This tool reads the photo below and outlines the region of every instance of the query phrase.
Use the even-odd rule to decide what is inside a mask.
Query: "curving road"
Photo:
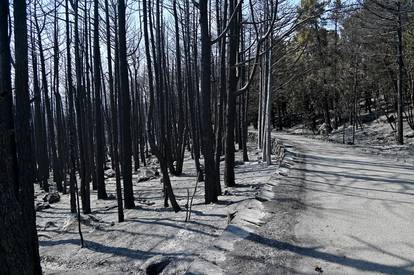
[[[414,274],[414,166],[360,153],[351,147],[310,139],[304,137],[277,134],[285,143],[293,146],[287,150],[298,152],[287,176],[280,179],[280,183],[274,190],[276,197],[274,201],[268,202],[267,206],[273,214],[267,223],[255,234],[237,244],[233,252],[229,253],[225,265],[227,273],[262,274],[345,274]]]

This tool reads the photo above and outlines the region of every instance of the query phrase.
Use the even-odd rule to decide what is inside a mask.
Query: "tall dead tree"
[[[0,215],[2,218],[2,225],[0,228],[0,250],[3,254],[0,258],[0,265],[4,274],[41,274],[39,259],[32,252],[38,247],[32,247],[33,243],[28,238],[27,233],[30,222],[26,221],[22,215],[23,211],[19,196],[19,166],[17,160],[16,136],[13,113],[13,97],[11,83],[11,67],[10,58],[11,54],[9,44],[9,2],[6,0],[0,2],[0,111],[0,186],[1,190],[0,195]],[[23,22],[19,18],[17,22]],[[23,20],[25,25],[25,16]],[[29,185],[33,184],[29,181]]]
[[[402,17],[401,2],[402,1],[398,0],[396,4],[397,6],[396,12],[397,24],[397,45],[398,67],[398,80],[397,103],[397,144],[404,144],[403,125],[403,120],[404,98],[404,78],[405,72],[403,50],[403,28]]]
[[[34,171],[33,162],[33,153],[30,141],[31,139],[30,114],[30,102],[28,82],[28,45],[27,32],[26,9],[26,0],[14,0],[14,37],[18,37],[18,43],[15,43],[15,87],[16,109],[15,126],[17,162],[17,183],[14,187],[14,191],[20,206],[21,219],[23,223],[23,235],[19,236],[24,245],[18,249],[25,250],[28,256],[27,261],[23,263],[26,273],[41,274],[41,271],[36,224],[36,219],[34,207],[34,188],[32,180]],[[2,22],[1,25],[7,27],[7,23]],[[5,77],[8,78],[8,73],[5,71]],[[8,6],[7,1],[3,1],[6,6]],[[7,63],[8,58],[3,62]],[[7,12],[5,18],[8,18]],[[10,53],[6,51],[6,55]],[[8,44],[8,38],[6,43]]]
[[[120,101],[122,104],[122,113],[120,113],[121,146],[122,148],[121,152],[122,159],[121,163],[124,189],[125,208],[130,209],[135,207],[132,182],[132,167],[131,154],[132,150],[130,122],[131,112],[128,76],[128,69],[126,43],[126,18],[125,14],[126,8],[124,0],[118,0],[118,29],[119,51],[119,83]]]
[[[99,9],[98,0],[94,0],[94,31],[93,46],[94,52],[93,56],[94,66],[94,81],[95,103],[95,120],[96,128],[95,132],[96,142],[96,171],[95,171],[97,186],[97,191],[98,199],[106,199],[107,196],[104,179],[104,153],[103,130],[103,118],[102,113],[101,90],[101,77],[100,72],[101,60],[99,38]]]
[[[57,146],[57,150],[56,159],[54,165],[54,179],[56,183],[58,192],[66,193],[66,183],[64,180],[64,156],[66,155],[65,148],[64,118],[63,111],[62,100],[60,92],[59,83],[59,56],[60,52],[59,47],[59,39],[58,16],[58,4],[56,0],[54,8],[54,17],[53,48],[53,91],[55,99],[56,109],[56,118]]]
[[[239,45],[239,16],[235,15],[235,19],[229,21],[229,37],[228,60],[227,100],[226,113],[226,132],[225,155],[225,160],[224,179],[226,186],[235,186],[235,177],[234,172],[235,158],[234,137],[236,113],[237,71],[236,65]],[[240,8],[241,4],[236,6],[236,0],[229,0],[229,14],[239,14],[236,9]]]
[[[111,120],[112,129],[111,133],[110,138],[112,142],[112,155],[115,174],[116,180],[116,188],[118,211],[118,222],[124,222],[123,201],[122,194],[121,179],[119,165],[118,135],[118,116],[114,91],[114,86],[112,66],[111,38],[110,32],[110,28],[109,7],[108,0],[105,0],[105,8],[106,30],[106,45],[107,51],[108,73],[109,90],[110,94]]]
[[[201,77],[201,90],[202,106],[201,110],[202,130],[202,149],[204,157],[205,169],[205,203],[217,202],[218,198],[217,181],[219,182],[219,176],[218,171],[216,168],[214,154],[214,136],[212,126],[210,101],[211,93],[211,41],[209,33],[209,27],[208,0],[199,0],[199,12],[200,10],[199,20],[201,32],[201,69],[200,73]]]
[[[66,30],[66,41],[67,61],[67,86],[68,108],[69,106],[68,114],[69,142],[69,174],[70,194],[70,198],[71,212],[75,214],[77,210],[76,203],[76,194],[75,189],[77,185],[76,172],[76,156],[77,152],[76,133],[75,115],[74,100],[74,90],[72,74],[71,44],[71,37],[69,15],[69,1],[65,0],[65,8]]]
[[[79,0],[74,0],[74,40],[75,62],[76,88],[76,93],[75,98],[76,104],[77,123],[79,146],[80,172],[81,184],[80,189],[82,201],[82,211],[86,214],[91,212],[90,205],[90,184],[88,176],[88,166],[87,157],[88,153],[87,148],[87,139],[85,123],[85,91],[82,80],[83,76],[83,68],[82,59],[80,53],[79,21]]]

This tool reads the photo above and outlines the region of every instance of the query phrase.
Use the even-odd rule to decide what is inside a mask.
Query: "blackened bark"
[[[220,172],[220,158],[223,152],[223,136],[224,116],[226,92],[226,36],[224,35],[220,42],[220,85],[219,89],[218,116],[217,121],[219,125],[216,125],[215,156],[215,160],[216,170]],[[223,15],[221,19],[220,28],[218,28],[220,33],[222,32],[227,21],[227,16],[228,0],[224,0],[223,11]]]
[[[201,111],[202,123],[201,121],[202,129],[202,144],[205,166],[205,203],[217,202],[218,198],[217,182],[219,178],[218,170],[216,168],[214,156],[214,138],[211,120],[211,109],[210,105],[211,87],[210,81],[211,73],[211,45],[209,31],[208,6],[208,0],[200,0],[199,5],[200,15],[199,19],[201,31],[201,92],[202,106]]]
[[[82,84],[83,69],[81,56],[80,55],[80,49],[79,26],[78,21],[79,23],[79,9],[78,5],[80,0],[75,0],[74,3],[75,16],[74,25],[74,36],[75,44],[74,42],[75,60],[76,86],[76,109],[77,113],[78,135],[79,145],[80,173],[81,183],[80,190],[81,188],[82,208],[84,214],[91,213],[90,204],[90,190],[89,181],[87,173],[87,153],[88,155],[87,148],[85,132],[86,131],[85,124],[85,90]]]
[[[25,243],[25,247],[19,249],[26,249],[29,256],[27,265],[29,265],[28,273],[37,274],[41,274],[41,270],[36,225],[36,219],[34,207],[34,188],[32,180],[34,168],[32,160],[33,154],[30,141],[31,139],[30,114],[30,103],[28,81],[28,49],[27,32],[26,9],[26,0],[14,0],[14,21],[15,19],[14,37],[19,37],[19,42],[15,44],[15,84],[16,106],[16,117],[15,121],[16,139],[18,162],[18,185],[15,190],[18,191],[18,200],[21,207],[21,216],[24,226],[24,235],[21,236]]]
[[[56,157],[55,162],[53,167],[54,179],[56,183],[58,191],[66,193],[66,190],[62,184],[64,176],[63,165],[63,155],[65,155],[64,148],[64,135],[62,110],[63,110],[62,106],[61,97],[59,90],[59,41],[57,9],[57,2],[55,2],[54,13],[54,51],[53,84],[53,90],[55,98],[56,106],[56,124],[57,140]]]
[[[402,28],[401,9],[401,2],[397,0],[397,13],[398,11],[397,20],[397,42],[398,70],[399,74],[398,81],[398,90],[397,95],[398,99],[397,110],[397,144],[404,144],[403,127],[403,123],[404,91],[404,74],[405,76],[403,53],[403,32]]]
[[[111,134],[113,153],[112,151],[113,162],[116,180],[117,206],[118,204],[118,222],[124,222],[123,204],[122,191],[120,175],[119,163],[118,140],[118,133],[117,110],[115,97],[114,92],[114,85],[113,78],[111,52],[111,43],[109,15],[109,11],[108,0],[105,0],[106,31],[107,52],[109,79],[110,102],[112,118],[112,129]]]
[[[25,225],[21,213],[21,208],[18,202],[18,193],[16,189],[18,185],[18,168],[15,137],[13,111],[13,100],[11,82],[10,50],[9,45],[8,20],[9,4],[7,0],[5,1],[0,1],[0,92],[1,96],[0,105],[0,186],[1,190],[0,195],[0,218],[2,222],[0,229],[0,265],[4,274],[28,274],[36,272],[34,263],[29,254],[28,244],[25,238]]]
[[[229,45],[228,68],[228,85],[227,90],[226,123],[226,133],[225,154],[225,158],[224,179],[226,186],[235,186],[235,181],[234,168],[235,162],[234,133],[235,127],[236,105],[237,79],[236,64],[236,60],[238,52],[238,43],[239,45],[238,36],[238,20],[231,20],[229,28]],[[236,7],[236,0],[229,0],[229,14],[233,13]]]
[[[99,21],[98,0],[94,0],[94,39],[93,37],[94,45],[94,80],[95,88],[94,86],[95,98],[95,117],[96,129],[95,133],[96,141],[96,172],[97,193],[98,199],[106,199],[107,196],[104,179],[104,152],[103,129],[103,123],[101,95],[101,86],[100,65],[101,61],[99,41]]]
[[[120,76],[119,80],[120,90],[120,98],[122,102],[122,113],[120,113],[121,119],[120,118],[121,133],[122,159],[121,163],[124,188],[125,208],[130,209],[135,207],[132,182],[132,166],[131,157],[132,145],[131,141],[130,118],[131,114],[130,105],[130,99],[128,77],[128,69],[126,49],[126,32],[125,11],[126,9],[124,0],[118,0],[118,23],[119,32],[118,30],[119,38],[119,72]]]
[[[69,121],[68,125],[69,131],[69,165],[70,197],[71,213],[76,213],[77,208],[76,205],[76,199],[75,186],[77,186],[76,171],[76,132],[75,117],[74,102],[73,98],[74,90],[72,76],[72,70],[70,46],[70,36],[69,5],[68,0],[65,0],[66,26],[66,36],[67,58],[67,92],[69,104]]]

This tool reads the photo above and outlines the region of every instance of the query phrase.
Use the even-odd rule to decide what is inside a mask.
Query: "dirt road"
[[[315,274],[319,273],[328,274],[414,274],[414,166],[360,153],[351,147],[314,140],[298,136],[278,135],[285,143],[293,145],[289,150],[298,152],[294,165],[279,186],[275,187],[276,199],[266,204],[273,214],[268,223],[255,234],[237,244],[233,252],[228,255],[225,266],[228,273],[261,274]]]

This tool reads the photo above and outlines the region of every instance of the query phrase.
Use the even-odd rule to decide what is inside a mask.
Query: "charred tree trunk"
[[[100,67],[101,59],[99,41],[99,19],[98,0],[94,0],[94,36],[93,40],[94,58],[94,81],[95,103],[95,117],[96,129],[95,133],[96,143],[96,158],[95,162],[96,166],[96,171],[95,171],[97,187],[97,193],[98,199],[107,199],[107,196],[104,179],[104,152],[103,129],[102,102],[101,101],[101,82]]]
[[[114,168],[116,179],[116,189],[118,209],[118,222],[124,222],[123,204],[122,191],[120,175],[119,163],[118,140],[118,133],[117,110],[115,97],[114,92],[114,87],[112,67],[111,40],[110,32],[109,11],[108,0],[105,0],[106,29],[107,51],[109,78],[110,104],[111,108],[112,128],[111,135],[113,152],[112,153]]]
[[[130,99],[128,77],[128,69],[126,47],[126,26],[125,11],[126,9],[124,0],[118,0],[118,11],[119,55],[119,72],[120,102],[122,102],[122,113],[120,113],[120,127],[121,133],[122,159],[121,163],[124,188],[125,208],[130,209],[135,208],[132,181],[132,169],[131,154],[132,146],[131,141],[130,118],[131,114],[130,107]]]
[[[398,48],[397,46],[398,66],[398,83],[397,102],[398,100],[397,109],[397,144],[404,144],[403,127],[403,120],[404,98],[404,78],[405,72],[404,68],[403,47],[403,32],[402,28],[401,9],[401,2],[397,0],[397,42]]]
[[[0,77],[1,87],[0,91],[6,100],[0,100],[0,112],[1,116],[0,127],[9,130],[2,133],[0,150],[2,155],[1,162],[6,161],[6,166],[1,165],[0,182],[2,189],[0,199],[2,207],[14,207],[4,214],[2,209],[0,214],[6,222],[6,226],[1,226],[1,235],[0,250],[6,252],[2,254],[0,262],[4,273],[8,268],[11,273],[42,274],[41,270],[36,225],[36,219],[34,207],[34,188],[32,180],[34,169],[32,160],[33,154],[31,145],[30,110],[30,103],[28,81],[28,44],[27,35],[26,4],[25,0],[14,0],[14,37],[19,37],[19,42],[15,44],[15,85],[16,107],[15,128],[12,121],[12,101],[10,73],[10,57],[8,33],[8,1],[3,1],[0,5],[1,18],[0,31],[0,63],[1,68]],[[5,174],[12,176],[11,180],[4,178]],[[15,132],[15,143],[13,140]]]
[[[226,117],[226,133],[225,156],[224,181],[227,187],[235,186],[235,181],[234,168],[235,162],[234,133],[235,129],[236,107],[237,78],[236,63],[239,41],[238,37],[239,33],[238,29],[239,27],[239,18],[229,21],[229,45],[228,68],[228,77]],[[236,8],[236,0],[229,0],[229,14],[232,14]]]
[[[76,204],[76,199],[75,186],[77,186],[76,171],[76,127],[75,122],[74,97],[74,89],[72,75],[72,70],[70,46],[70,36],[69,5],[68,0],[65,0],[66,8],[66,30],[67,64],[67,92],[69,104],[69,121],[68,125],[69,131],[69,152],[70,156],[69,161],[70,193],[70,197],[71,213],[76,213],[77,209]]]
[[[57,150],[56,159],[54,165],[54,178],[57,186],[57,190],[60,192],[66,193],[66,189],[64,185],[64,174],[63,159],[63,155],[65,155],[64,148],[64,140],[63,117],[62,115],[63,109],[60,92],[59,91],[59,34],[58,27],[57,8],[57,4],[55,1],[54,14],[54,37],[53,54],[54,58],[53,75],[53,90],[55,98],[56,106],[56,119],[57,141]]]
[[[214,138],[212,126],[210,101],[211,91],[210,76],[211,78],[211,45],[209,31],[208,6],[208,0],[200,0],[199,5],[200,15],[199,20],[201,31],[201,73],[200,71],[201,79],[201,92],[202,106],[201,110],[202,130],[202,144],[205,166],[205,204],[217,202],[218,198],[217,182],[219,178],[218,172],[216,168],[214,156]]]
[[[74,35],[75,61],[76,83],[76,104],[77,118],[78,130],[79,150],[80,168],[81,188],[80,192],[82,200],[82,209],[85,214],[91,213],[90,204],[90,189],[88,176],[87,149],[86,139],[85,114],[85,90],[82,84],[83,68],[82,63],[82,59],[80,55],[79,25],[78,22],[79,21],[78,2],[79,0],[74,1],[75,6]]]

